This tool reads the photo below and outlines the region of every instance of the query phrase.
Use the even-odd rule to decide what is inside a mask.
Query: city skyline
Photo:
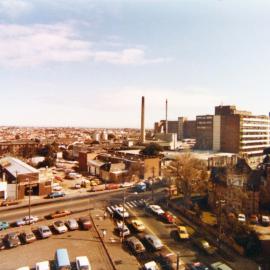
[[[200,114],[213,114],[214,107],[221,104],[232,104],[243,110],[249,110],[256,114],[269,114],[268,102],[270,95],[267,88],[270,83],[267,71],[269,66],[268,29],[270,5],[266,0],[254,3],[243,1],[157,1],[94,1],[82,0],[74,2],[69,0],[53,1],[3,0],[0,4],[0,44],[1,116],[0,125],[45,126],[127,127],[140,128],[140,97],[146,96],[146,128],[152,128],[154,122],[165,118],[165,99],[168,98],[169,106],[168,118],[173,120],[180,116],[186,116],[191,119]]]

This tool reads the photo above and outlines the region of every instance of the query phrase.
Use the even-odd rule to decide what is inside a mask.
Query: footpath
[[[113,266],[113,269],[118,270],[138,270],[140,267],[140,265],[135,257],[131,255],[122,248],[122,244],[119,237],[114,233],[115,225],[113,220],[108,216],[104,218],[104,214],[105,210],[95,209],[91,211],[92,220],[93,224],[99,235],[99,237],[103,244],[105,250]]]

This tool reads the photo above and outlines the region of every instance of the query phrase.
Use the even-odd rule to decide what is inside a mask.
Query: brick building
[[[32,195],[37,195],[41,196],[46,195],[51,192],[51,179],[46,178],[40,179],[40,175],[38,170],[32,167],[18,159],[11,157],[6,157],[0,160],[0,174],[3,179],[7,182],[7,197],[17,199],[23,199],[28,193],[30,187],[32,190]]]

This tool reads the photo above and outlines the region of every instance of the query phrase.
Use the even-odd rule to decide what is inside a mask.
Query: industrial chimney
[[[165,107],[166,105],[165,110],[165,134],[169,133],[168,132],[168,102],[166,98],[166,103]]]
[[[144,96],[142,96],[141,105],[141,143],[144,143],[145,141],[145,100]]]

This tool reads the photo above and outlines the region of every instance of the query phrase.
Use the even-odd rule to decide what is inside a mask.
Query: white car
[[[79,183],[75,183],[74,188],[77,189],[81,189],[81,184]]]
[[[127,218],[129,217],[129,214],[126,209],[123,209],[123,207],[117,207],[114,209],[115,215],[116,213],[119,217],[124,218],[122,217]]]
[[[87,257],[88,256],[78,256],[80,257],[76,257],[76,269],[79,270],[89,270],[93,269],[91,267],[91,265]]]
[[[221,262],[216,262],[212,264],[211,265],[212,269],[215,270],[232,270],[232,268],[225,264]]]
[[[79,228],[78,221],[77,223],[76,219],[70,219],[66,221],[66,225],[70,231],[77,230]]]
[[[156,236],[151,234],[146,234],[144,237],[145,241],[150,245],[152,249],[157,250],[161,250],[163,247],[164,246],[160,239]]]
[[[29,224],[32,224],[38,221],[40,219],[36,216],[26,216],[21,219],[16,221],[16,226],[21,226]]]
[[[54,183],[52,186],[52,190],[55,191],[61,191],[62,189],[62,188],[58,183]]]
[[[164,214],[165,213],[163,209],[158,205],[148,205],[148,209],[154,213],[155,214],[159,216]]]
[[[117,232],[118,232],[120,237],[124,236],[123,237],[130,235],[130,231],[126,225],[127,224],[123,224],[123,221],[118,221],[117,223],[116,221],[117,228]]]
[[[155,261],[151,261],[146,263],[145,262],[143,269],[144,270],[158,270],[160,269]]]
[[[246,218],[245,214],[240,214],[242,213],[238,214],[238,221],[244,223],[246,222]]]
[[[36,263],[36,265],[35,269],[38,270],[50,270],[50,266],[49,261],[44,261]]]
[[[125,183],[121,183],[120,186],[120,187],[124,188],[125,187],[131,187],[135,184],[132,182],[123,182]]]
[[[270,222],[270,220],[268,216],[262,215],[261,220],[262,225],[265,226],[269,226]]]
[[[62,221],[58,220],[59,221],[55,221],[53,224],[54,229],[59,233],[59,234],[64,233],[68,231],[68,229]]]
[[[15,270],[30,270],[30,267],[29,266],[26,266],[18,268]]]
[[[49,238],[52,234],[52,233],[48,226],[40,226],[38,229],[38,231],[42,239],[47,238]]]

